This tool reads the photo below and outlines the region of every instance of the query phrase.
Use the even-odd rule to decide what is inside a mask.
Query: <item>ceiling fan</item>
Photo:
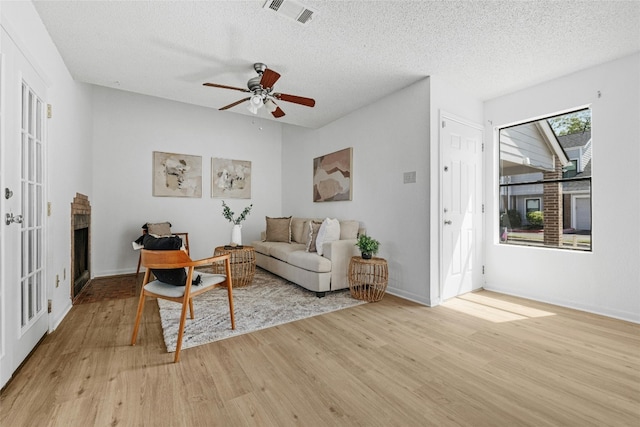
[[[273,87],[281,75],[275,71],[269,69],[264,63],[255,63],[253,67],[259,76],[250,79],[247,84],[248,89],[241,88],[213,83],[204,83],[205,86],[236,90],[252,94],[252,95],[218,109],[221,110],[227,110],[246,101],[250,101],[248,108],[253,114],[257,114],[259,108],[264,107],[276,118],[284,117],[285,113],[275,102],[275,100],[290,102],[310,107],[315,105],[315,99],[275,92]]]

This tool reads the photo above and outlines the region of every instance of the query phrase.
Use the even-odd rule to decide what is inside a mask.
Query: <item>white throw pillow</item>
[[[323,244],[327,242],[335,241],[340,239],[340,224],[338,220],[334,219],[326,218],[323,222],[318,232],[318,235],[316,241],[316,247],[318,255],[323,255]]]

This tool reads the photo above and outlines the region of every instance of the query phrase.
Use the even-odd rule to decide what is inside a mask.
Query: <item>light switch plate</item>
[[[404,182],[405,184],[410,183],[415,183],[416,181],[416,172],[414,171],[410,171],[412,172],[405,172],[404,175]]]

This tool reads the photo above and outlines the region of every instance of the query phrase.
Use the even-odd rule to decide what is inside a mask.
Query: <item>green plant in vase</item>
[[[249,214],[253,205],[251,204],[245,208],[241,214],[237,218],[233,218],[235,214],[225,202],[226,201],[222,201],[223,211],[223,217],[230,222],[234,224],[232,231],[231,240],[231,246],[242,246],[241,229],[241,222],[244,221]]]
[[[367,235],[363,234],[359,236],[355,246],[357,246],[361,252],[362,259],[371,259],[373,255],[375,255],[378,253],[380,242],[373,238]]]

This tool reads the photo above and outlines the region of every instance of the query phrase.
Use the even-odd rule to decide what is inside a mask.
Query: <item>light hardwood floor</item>
[[[74,306],[59,328],[47,337],[0,396],[0,424],[6,426],[400,426],[640,426],[640,325],[484,291],[453,299],[433,309],[387,295],[381,302],[368,304],[185,350],[178,365],[164,347],[156,303],[147,303],[137,346],[128,346],[136,310],[135,297]]]

